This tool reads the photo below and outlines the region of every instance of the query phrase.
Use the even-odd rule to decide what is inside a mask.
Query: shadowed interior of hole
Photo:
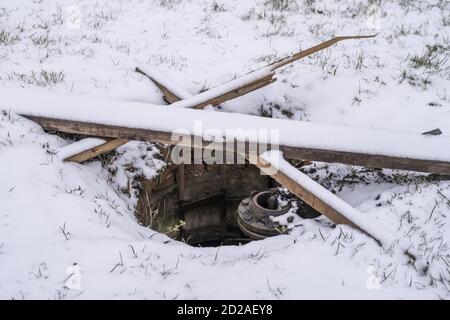
[[[194,207],[192,212],[188,213],[188,217],[191,216],[192,218],[190,222],[191,230],[182,232],[180,239],[190,245],[201,247],[213,247],[231,245],[240,245],[245,244],[253,240],[244,235],[237,225],[236,225],[234,220],[237,220],[237,212],[240,200],[232,200],[208,203]],[[204,223],[198,219],[198,215],[203,215],[203,219],[209,219],[209,223]],[[220,220],[224,211],[227,216],[225,220]]]
[[[260,206],[267,209],[271,209],[269,207],[269,203],[268,201],[271,195],[270,193],[260,193],[256,198],[256,203]]]
[[[259,169],[250,165],[212,165],[201,164],[197,165],[185,165],[180,179],[180,171],[158,183],[156,187],[150,183],[144,183],[143,190],[139,200],[136,215],[140,222],[156,231],[163,233],[176,240],[183,241],[193,246],[202,246],[237,245],[247,243],[251,240],[242,233],[237,222],[237,210],[240,202],[254,192],[266,190],[273,187],[273,181],[270,177],[261,175]]]

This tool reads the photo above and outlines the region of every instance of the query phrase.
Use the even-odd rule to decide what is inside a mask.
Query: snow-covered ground
[[[157,299],[266,298],[431,298],[450,298],[450,231],[448,224],[450,209],[450,182],[444,178],[390,170],[371,170],[355,167],[317,163],[304,168],[305,173],[365,214],[381,221],[410,242],[430,264],[429,274],[422,276],[408,263],[407,258],[381,248],[369,237],[346,226],[333,227],[324,219],[301,221],[292,233],[238,247],[196,248],[174,241],[138,224],[134,216],[135,194],[124,193],[129,181],[140,174],[150,179],[163,165],[150,143],[133,142],[121,147],[109,161],[95,161],[82,165],[62,162],[56,150],[72,142],[44,132],[35,124],[4,109],[0,115],[0,299],[121,298]],[[225,82],[287,55],[338,35],[380,33],[375,39],[346,41],[285,68],[277,74],[278,81],[268,87],[224,104],[220,110],[312,122],[418,133],[438,128],[450,136],[450,2],[443,0],[416,1],[258,0],[245,1],[167,0],[143,1],[27,1],[3,0],[0,4],[0,87],[28,87],[53,92],[163,104],[160,91],[143,76],[133,71],[136,65],[147,65],[158,68],[192,94]],[[67,269],[75,263],[81,270],[81,290],[66,288]],[[138,170],[127,170],[132,163]]]

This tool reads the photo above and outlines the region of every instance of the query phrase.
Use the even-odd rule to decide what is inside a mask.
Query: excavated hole
[[[251,165],[201,165],[182,165],[177,167],[168,174],[162,174],[157,180],[145,181],[144,189],[138,202],[137,217],[142,224],[150,227],[154,230],[165,234],[174,239],[185,242],[191,246],[212,247],[223,245],[234,245],[245,244],[251,241],[278,234],[263,228],[266,233],[262,238],[250,237],[258,226],[253,223],[241,229],[247,223],[238,222],[238,208],[241,201],[255,194],[255,191],[263,191],[272,188],[276,185],[275,181],[268,176],[260,174],[260,170]],[[267,209],[272,209],[268,194],[263,193],[258,198],[258,206]]]
[[[145,181],[144,189],[138,202],[137,217],[141,223],[176,240],[183,241],[193,246],[211,247],[212,246],[245,244],[253,240],[242,233],[237,223],[237,209],[240,202],[256,190],[265,190],[273,186],[274,182],[270,177],[261,175],[259,170],[251,165],[186,165],[180,166],[165,178],[161,177],[156,187],[152,181]]]

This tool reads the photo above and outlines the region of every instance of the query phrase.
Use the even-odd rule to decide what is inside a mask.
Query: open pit
[[[261,175],[260,170],[254,166],[249,164],[233,165],[221,165],[191,164],[177,166],[166,175],[162,175],[153,180],[146,181],[138,203],[136,214],[140,223],[177,240],[182,241],[194,246],[211,246],[244,244],[250,241],[276,235],[282,233],[269,219],[268,215],[276,216],[287,212],[289,208],[283,208],[274,211],[267,202],[268,190],[278,185],[273,179],[266,175]],[[254,203],[253,210],[247,211],[245,205]],[[255,202],[251,201],[258,193]],[[263,222],[259,222],[258,214]]]

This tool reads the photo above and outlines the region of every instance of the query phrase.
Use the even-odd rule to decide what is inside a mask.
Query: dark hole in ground
[[[221,239],[207,241],[205,241],[198,243],[194,244],[190,244],[193,246],[202,247],[209,247],[230,246],[237,246],[246,244],[255,240],[248,238],[234,238],[236,239],[230,238],[225,238]]]
[[[277,185],[270,177],[260,174],[260,170],[251,165],[202,165],[185,165],[164,179],[160,179],[156,185],[150,181],[144,183],[143,191],[139,201],[136,215],[141,223],[176,240],[183,241],[193,246],[207,247],[225,245],[236,245],[248,243],[254,239],[262,239],[252,236],[254,232],[258,232],[259,225],[250,226],[251,233],[242,231],[242,223],[238,223],[238,208],[241,201],[255,194],[255,190],[261,191],[269,189]],[[263,194],[259,202],[260,206],[266,208],[278,206],[269,195]],[[280,233],[270,233],[265,232],[266,236]]]

